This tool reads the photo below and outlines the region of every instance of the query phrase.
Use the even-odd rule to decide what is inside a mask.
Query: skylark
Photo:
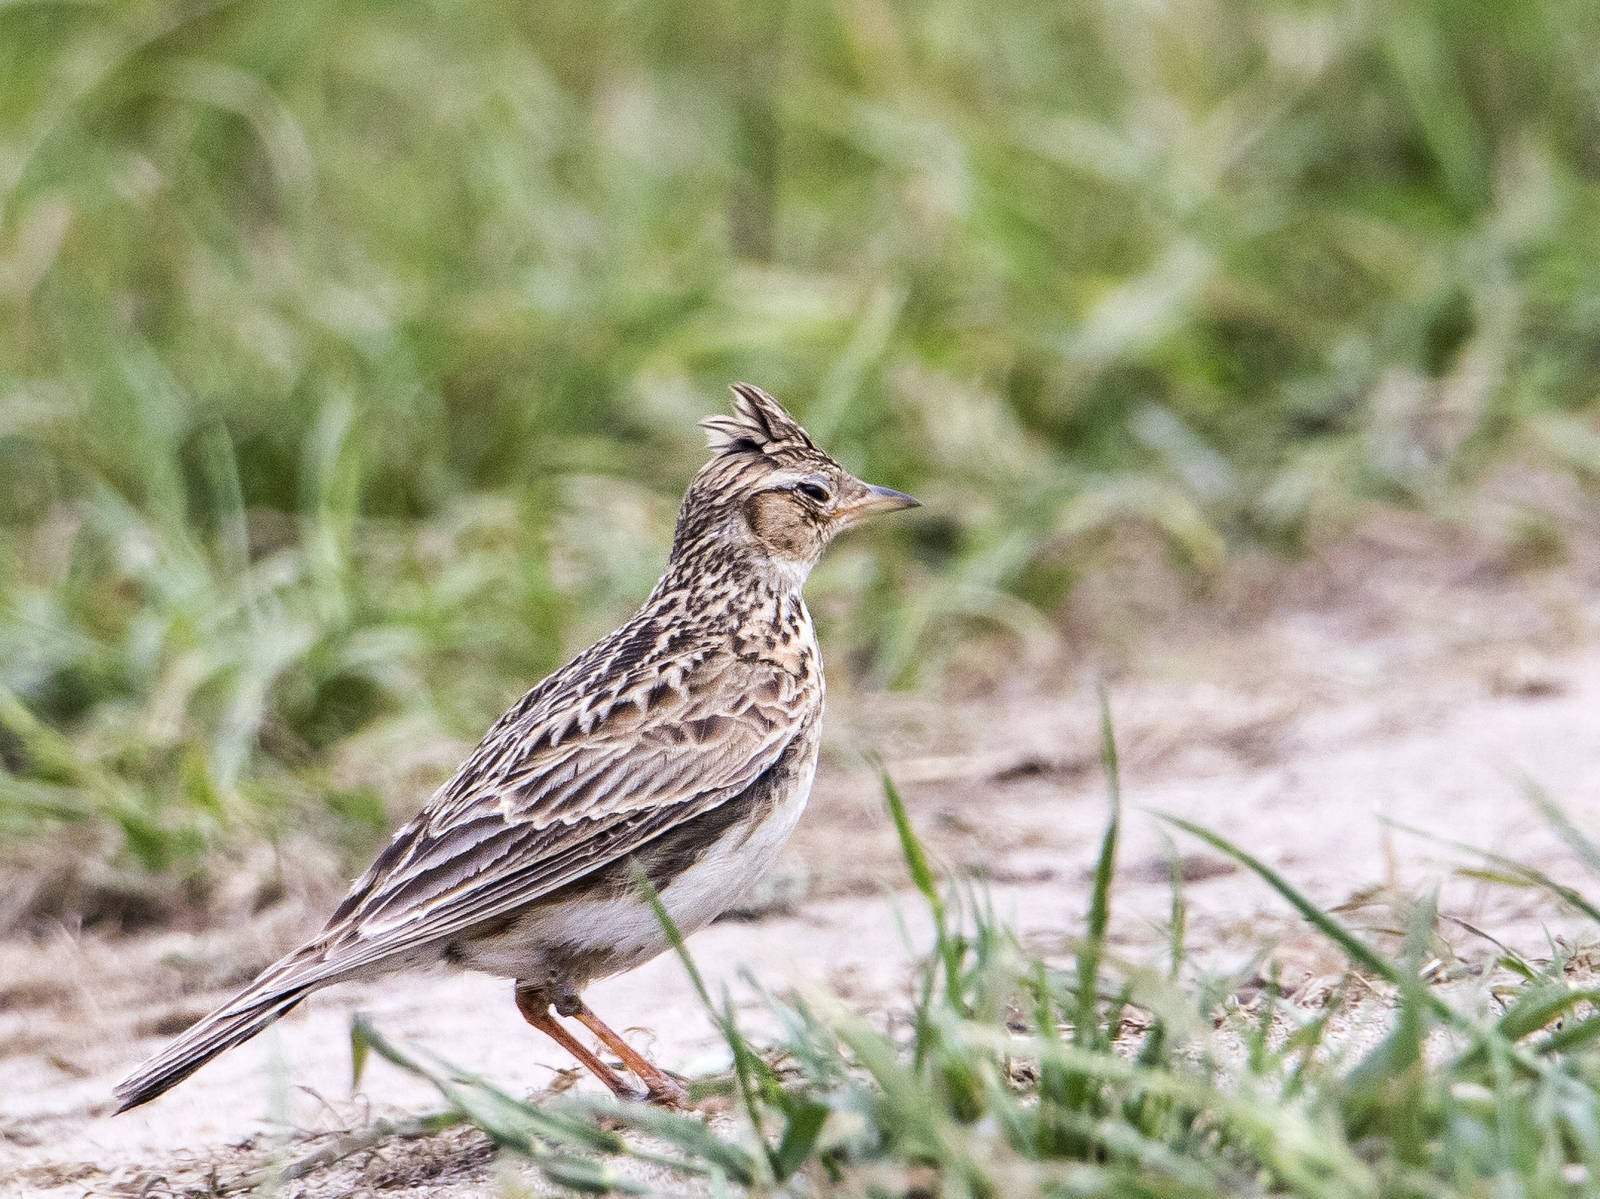
[[[704,419],[713,455],[695,476],[682,502],[666,573],[633,618],[533,688],[495,724],[457,772],[394,837],[312,940],[273,964],[235,997],[193,1026],[116,1088],[121,1111],[156,1098],[218,1054],[253,1036],[321,986],[443,962],[515,980],[515,1000],[526,1021],[555,1040],[618,1095],[681,1103],[683,1086],[637,1053],[587,1007],[580,994],[591,981],[634,968],[668,949],[666,934],[638,879],[647,877],[676,926],[686,934],[710,922],[772,863],[806,805],[817,761],[824,686],[820,648],[800,589],[832,537],[869,514],[917,506],[909,495],[861,482],[828,456],[770,395],[748,384],[735,384],[735,414]],[[645,1085],[641,1096],[557,1018],[575,1017]]]

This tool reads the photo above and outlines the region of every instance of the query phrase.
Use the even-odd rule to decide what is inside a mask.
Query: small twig
[[[335,1139],[312,1152],[280,1168],[269,1167],[218,1187],[218,1194],[251,1190],[269,1183],[297,1180],[364,1150],[372,1149],[388,1139],[409,1140],[429,1137],[466,1121],[465,1113],[450,1110],[403,1120],[381,1119],[364,1128],[340,1134]]]
[[[1441,912],[1439,915],[1441,919],[1451,922],[1465,931],[1482,939],[1493,945],[1505,956],[1521,962],[1523,957],[1508,947],[1501,941],[1492,935],[1462,918]]]

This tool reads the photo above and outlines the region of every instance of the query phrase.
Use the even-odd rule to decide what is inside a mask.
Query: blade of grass
[[[1078,952],[1078,997],[1075,1039],[1079,1045],[1092,1046],[1100,1040],[1097,996],[1099,975],[1110,917],[1110,900],[1120,828],[1121,812],[1120,777],[1115,739],[1107,692],[1103,684],[1098,689],[1102,766],[1105,773],[1108,796],[1108,818],[1097,857],[1090,899],[1086,933]]]
[[[1327,938],[1339,947],[1352,962],[1387,982],[1399,986],[1401,972],[1397,965],[1357,937],[1344,925],[1312,902],[1275,870],[1222,836],[1202,826],[1171,813],[1156,813],[1157,817],[1200,839],[1239,863],[1263,880]],[[1437,997],[1429,996],[1429,1006],[1450,1023],[1459,1023],[1459,1019]]]
[[[938,953],[945,967],[947,994],[952,998],[957,994],[960,971],[960,949],[950,931],[947,907],[922,845],[912,825],[904,802],[889,773],[880,767],[879,773],[886,804],[898,836],[903,857],[914,885],[926,902],[933,921]]]
[[[1579,912],[1600,924],[1600,909],[1574,888],[1558,882],[1543,871],[1501,854],[1449,838],[1386,817],[1384,822],[1399,830],[1472,855],[1497,866],[1511,879],[1546,890]]]
[[[634,880],[663,928],[672,949],[683,965],[703,1006],[721,1033],[733,1057],[735,1078],[742,1106],[752,1134],[760,1146],[770,1169],[777,1175],[776,1151],[765,1135],[758,1104],[756,1088],[752,1080],[760,1065],[758,1057],[739,1030],[730,999],[725,995],[722,1007],[715,1004],[682,934],[663,903],[656,888],[642,869],[635,867]]]
[[[1523,795],[1542,815],[1569,849],[1594,872],[1600,873],[1600,845],[1578,829],[1567,815],[1542,787],[1529,778],[1524,778],[1520,781]]]
[[[705,1177],[714,1172],[709,1160],[720,1166],[745,1166],[740,1181],[751,1181],[750,1158],[733,1145],[704,1138],[709,1135],[700,1121],[640,1105],[577,1099],[560,1111],[519,1101],[488,1081],[434,1057],[404,1050],[377,1031],[366,1016],[355,1016],[351,1039],[405,1071],[430,1082],[452,1106],[497,1142],[536,1162],[542,1172],[557,1184],[594,1193],[647,1193],[643,1185],[617,1176],[602,1162],[555,1152],[552,1146],[588,1154],[628,1158],[693,1177]],[[643,1124],[656,1136],[685,1148],[692,1156],[680,1159],[638,1149],[614,1131],[575,1114],[585,1111],[627,1123]]]

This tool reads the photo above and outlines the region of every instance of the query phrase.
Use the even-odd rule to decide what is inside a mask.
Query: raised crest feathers
[[[699,423],[707,434],[709,448],[720,453],[764,453],[779,447],[800,447],[816,449],[809,435],[770,394],[755,386],[743,382],[730,385],[734,395],[734,415],[707,417]]]

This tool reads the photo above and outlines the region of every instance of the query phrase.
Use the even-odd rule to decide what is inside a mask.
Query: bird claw
[[[690,1107],[688,1092],[686,1088],[670,1079],[662,1079],[655,1085],[648,1088],[642,1097],[645,1101],[654,1105],[675,1110],[683,1110]]]

